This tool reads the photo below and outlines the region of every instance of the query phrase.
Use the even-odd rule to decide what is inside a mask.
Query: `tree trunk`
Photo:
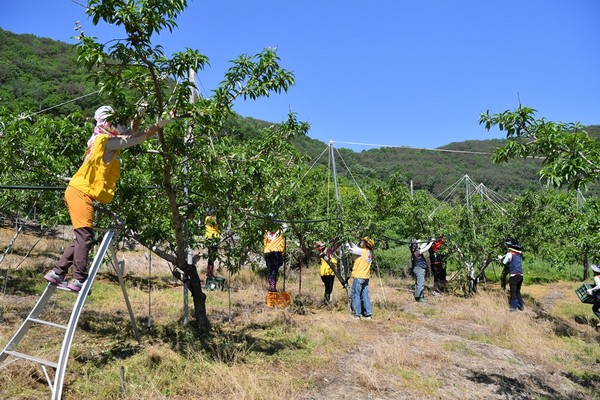
[[[203,293],[200,279],[195,265],[187,265],[186,275],[189,278],[190,290],[192,294],[194,305],[194,311],[197,327],[201,332],[207,332],[210,328],[210,324],[207,317],[206,306],[206,295]]]
[[[203,292],[199,276],[195,265],[188,263],[187,252],[187,244],[184,230],[185,221],[180,212],[175,189],[173,188],[171,178],[172,167],[170,161],[167,157],[163,157],[163,182],[171,211],[177,247],[176,252],[177,263],[187,276],[190,284],[190,290],[192,294],[194,303],[194,312],[196,319],[198,330],[205,331],[209,329],[209,323],[206,312],[206,296]],[[167,147],[161,130],[159,137],[163,149],[167,149]]]
[[[583,258],[583,281],[585,281],[589,279],[589,269],[588,254],[586,253],[584,253]]]

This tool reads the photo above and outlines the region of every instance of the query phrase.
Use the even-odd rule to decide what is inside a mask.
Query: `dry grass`
[[[506,294],[493,286],[471,298],[450,296],[430,297],[427,303],[414,303],[411,280],[372,278],[370,290],[375,313],[373,321],[356,321],[349,317],[346,295],[339,284],[335,285],[333,306],[322,305],[323,288],[316,265],[299,272],[287,272],[286,290],[292,294],[293,304],[283,310],[265,307],[266,283],[262,275],[246,269],[230,277],[229,290],[207,292],[207,308],[212,327],[210,334],[200,337],[191,326],[182,327],[182,286],[170,276],[168,266],[153,257],[152,278],[148,277],[148,261],[141,249],[118,254],[126,259],[128,293],[142,336],[141,347],[132,337],[129,319],[120,288],[109,268],[102,269],[81,317],[67,369],[64,398],[109,399],[268,399],[277,398],[300,399],[477,399],[536,398],[571,399],[597,398],[599,376],[596,371],[600,352],[590,306],[579,303],[573,291],[579,284],[566,282],[523,287],[527,309],[523,312],[508,312]],[[13,255],[0,264],[0,277],[11,271],[6,294],[0,295],[0,347],[6,343],[32,307],[44,286],[40,275],[60,255],[61,240],[36,247],[25,263]],[[19,360],[0,368],[0,398],[47,399],[49,391],[39,366]],[[24,347],[32,354],[52,358],[61,342],[42,328],[31,329]],[[56,296],[45,318],[58,322],[70,314],[69,293],[64,296]],[[13,254],[26,254],[34,239],[28,238]],[[148,328],[148,315],[153,321]]]

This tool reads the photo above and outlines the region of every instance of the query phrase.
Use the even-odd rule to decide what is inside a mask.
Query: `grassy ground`
[[[370,321],[350,319],[346,295],[337,283],[332,307],[321,304],[323,286],[315,266],[287,275],[286,289],[292,296],[292,305],[283,309],[265,307],[266,281],[248,270],[230,278],[230,290],[207,292],[207,306],[212,328],[207,336],[199,336],[191,326],[182,326],[182,286],[169,276],[167,266],[154,259],[150,281],[147,274],[148,262],[140,252],[118,253],[126,260],[128,292],[142,336],[141,345],[134,338],[121,291],[109,269],[103,269],[94,285],[79,323],[67,369],[63,398],[108,399],[270,399],[277,398],[300,399],[504,399],[508,398],[545,399],[598,399],[600,347],[591,306],[579,302],[574,291],[581,283],[574,280],[524,286],[526,309],[522,312],[508,312],[506,294],[496,285],[481,285],[478,295],[468,298],[449,295],[428,298],[428,303],[416,303],[411,293],[413,280],[373,276],[370,287],[375,317]],[[45,287],[42,276],[60,252],[60,241],[41,245],[24,260],[30,244],[21,243],[0,266],[0,277],[10,272],[5,293],[0,296],[0,346],[4,346],[21,323]],[[39,365],[9,358],[0,367],[0,399],[48,399],[49,390]],[[32,328],[20,351],[52,359],[58,355],[61,337],[50,328]],[[62,292],[56,294],[44,318],[62,322],[69,316],[73,295]]]

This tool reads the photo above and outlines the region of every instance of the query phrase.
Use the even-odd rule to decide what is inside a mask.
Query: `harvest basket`
[[[290,294],[286,292],[267,292],[267,296],[266,305],[269,307],[285,307],[290,304],[291,300]]]
[[[582,286],[575,290],[576,293],[581,302],[584,303],[593,304],[594,302],[594,297],[589,295],[586,290],[593,288],[595,286],[588,283],[583,283]]]

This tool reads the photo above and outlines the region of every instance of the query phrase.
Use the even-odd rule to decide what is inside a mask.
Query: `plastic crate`
[[[582,286],[575,290],[576,293],[582,303],[594,304],[594,297],[589,295],[586,290],[593,288],[595,286],[593,285],[588,283],[584,283]]]
[[[219,290],[225,290],[226,286],[226,282],[225,278],[221,277],[207,277],[205,285],[205,289],[210,291]]]
[[[266,305],[269,307],[285,307],[289,305],[291,301],[290,293],[283,292],[267,292],[267,296]]]

